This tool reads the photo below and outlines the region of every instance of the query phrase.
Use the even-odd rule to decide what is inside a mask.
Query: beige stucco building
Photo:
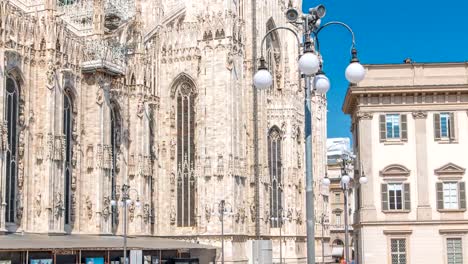
[[[352,165],[354,162],[354,156],[351,147],[350,138],[327,138],[327,175],[330,180],[328,203],[328,221],[327,225],[330,233],[330,242],[328,250],[328,254],[330,261],[334,262],[345,256],[345,214],[348,214],[348,238],[350,259],[354,255],[353,224],[354,198],[354,189],[355,185],[354,176],[354,169]],[[345,194],[341,182],[344,167],[343,160],[347,161],[346,174],[351,177],[348,190],[348,211],[345,210]]]
[[[368,65],[366,79],[357,85],[349,87],[343,107],[344,112],[351,116],[354,148],[357,156],[357,164],[369,180],[368,184],[361,186],[357,193],[358,206],[355,217],[355,232],[358,238],[355,246],[361,264],[380,263],[402,264],[411,263],[430,263],[439,264],[468,263],[468,213],[466,209],[466,186],[468,161],[465,154],[468,144],[468,63],[407,63],[406,64]]]
[[[286,25],[284,12],[289,6],[301,9],[302,2],[281,0],[273,3],[251,0],[220,1],[204,0],[0,0],[0,113],[2,117],[0,163],[0,232],[5,234],[0,239],[8,239],[11,233],[34,233],[54,235],[122,235],[122,211],[111,206],[111,201],[121,198],[121,186],[126,183],[132,188],[131,197],[140,201],[142,206],[129,205],[128,215],[129,223],[128,231],[131,236],[155,236],[221,246],[221,222],[215,214],[222,199],[233,211],[224,221],[226,263],[247,263],[251,258],[250,241],[259,238],[273,241],[273,260],[279,262],[279,238],[278,211],[282,208],[287,219],[282,226],[284,264],[305,262],[305,209],[303,117],[303,84],[298,83],[296,39],[279,32],[267,40],[265,51],[275,82],[271,90],[254,92],[251,80],[257,66],[261,39],[266,32],[277,25]],[[322,191],[320,182],[325,173],[326,98],[314,96],[314,167],[317,195]],[[320,258],[320,237],[317,237],[317,259]],[[255,190],[257,176],[259,196],[256,203]]]

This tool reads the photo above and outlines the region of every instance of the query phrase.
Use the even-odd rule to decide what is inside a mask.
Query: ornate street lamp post
[[[127,211],[127,207],[133,204],[134,203],[136,207],[140,207],[141,205],[139,195],[137,190],[132,188],[131,189],[129,185],[124,184],[122,187],[122,196],[120,201],[118,201],[118,205],[123,208],[123,254],[124,264],[127,264]],[[132,191],[136,193],[136,199],[135,201],[130,198],[130,192]],[[115,206],[117,205],[117,201],[115,200],[111,200],[111,206]]]
[[[278,217],[271,217],[271,220],[274,221],[278,221],[279,227],[279,233],[280,251],[280,264],[284,263],[283,262],[282,249],[283,240],[282,233],[282,229],[284,221],[288,221],[289,219],[290,218],[286,217],[282,208],[281,208],[279,209],[278,210]]]
[[[340,182],[344,195],[344,205],[345,237],[345,259],[346,263],[350,263],[349,260],[349,230],[348,217],[349,211],[348,207],[349,191],[352,187],[350,185],[351,177],[348,175],[350,170],[350,166],[352,163],[352,159],[347,155],[343,155],[341,167],[341,178]],[[369,181],[366,176],[362,174],[362,169],[361,174],[359,178],[359,184],[365,184]],[[325,177],[322,182],[324,186],[330,186],[330,179],[327,177]],[[353,186],[356,187],[358,186]]]
[[[221,263],[224,264],[224,217],[225,215],[229,216],[233,216],[233,212],[232,205],[224,200],[219,201],[221,202],[215,204],[215,207],[218,207],[218,211],[213,210],[212,214],[220,217],[221,227],[221,243],[222,241],[221,250]]]
[[[286,11],[286,18],[290,23],[302,26],[302,38],[304,41],[303,45],[300,40],[299,35],[296,31],[288,27],[277,27],[269,30],[263,38],[261,44],[261,51],[260,64],[257,72],[254,76],[253,82],[256,88],[261,89],[266,89],[271,87],[273,81],[273,77],[266,67],[266,63],[263,52],[263,48],[266,39],[269,35],[278,30],[286,30],[294,34],[296,38],[298,46],[298,62],[299,70],[303,75],[305,80],[304,125],[306,170],[305,174],[306,182],[306,209],[307,231],[307,264],[315,263],[315,234],[314,211],[313,174],[312,173],[312,150],[311,93],[325,94],[330,89],[330,83],[322,69],[323,64],[319,50],[318,34],[325,28],[332,25],[339,25],[346,28],[352,34],[352,44],[351,61],[345,72],[345,76],[349,82],[354,83],[362,81],[365,75],[365,71],[363,67],[359,62],[355,45],[354,33],[349,26],[341,22],[330,22],[320,27],[321,19],[326,15],[326,8],[322,5],[309,9],[309,13],[300,15],[296,9],[291,8]]]

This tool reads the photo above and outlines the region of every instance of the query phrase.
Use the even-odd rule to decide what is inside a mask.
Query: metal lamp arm
[[[261,49],[261,58],[264,58],[264,51],[263,47],[266,39],[269,35],[278,30],[281,29],[287,30],[291,32],[295,35],[298,45],[298,57],[300,57],[300,51],[301,43],[298,34],[293,29],[286,27],[275,27],[267,32],[263,38],[261,44],[260,51]]]
[[[123,187],[122,185],[122,200],[124,200],[125,198],[125,200],[130,198],[130,194],[132,191],[136,193],[137,197],[137,200],[139,200],[139,194],[138,190],[137,190],[134,188],[129,188],[129,186],[128,185],[124,185]]]
[[[320,45],[319,42],[318,35],[323,29],[332,25],[338,25],[343,27],[348,30],[351,34],[352,38],[352,43],[351,50],[355,48],[356,44],[355,39],[355,35],[351,27],[345,23],[338,21],[332,21],[325,24],[313,32],[316,46],[316,49],[319,53],[320,49]]]

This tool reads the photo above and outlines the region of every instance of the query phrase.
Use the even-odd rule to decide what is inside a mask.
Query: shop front
[[[97,264],[124,264],[123,253],[123,238],[116,236],[97,236],[75,235],[54,236],[40,235],[17,235],[13,234],[1,236],[0,243],[0,264]],[[215,259],[216,253],[216,248],[207,245],[154,237],[132,237],[127,240],[127,263],[134,264],[176,264],[189,264],[210,263]]]

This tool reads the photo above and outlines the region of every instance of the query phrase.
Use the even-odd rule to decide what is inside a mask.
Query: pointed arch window
[[[65,208],[64,212],[65,220],[65,224],[70,224],[71,200],[71,191],[72,163],[72,104],[72,99],[68,93],[64,93],[63,100],[63,133],[65,137],[65,151],[66,151],[64,163],[64,198]]]
[[[5,120],[7,127],[7,137],[8,137],[6,149],[6,174],[5,199],[6,203],[5,218],[5,222],[10,223],[15,222],[16,201],[16,189],[18,172],[17,163],[18,155],[17,151],[18,137],[18,120],[20,88],[18,82],[11,77],[7,77],[6,82],[6,91],[5,116]]]
[[[273,127],[270,131],[268,135],[268,159],[270,179],[271,184],[270,189],[270,204],[271,226],[272,228],[280,227],[280,212],[283,207],[283,193],[282,170],[282,139],[280,131],[277,127]]]
[[[110,134],[111,152],[110,150],[111,160],[111,191],[111,200],[117,200],[116,196],[117,192],[116,186],[117,182],[116,180],[118,171],[117,158],[117,153],[120,146],[120,130],[121,122],[120,113],[117,105],[113,104],[111,106]],[[112,225],[113,229],[117,226],[118,215],[117,214],[117,208],[113,207],[112,221]]]
[[[193,90],[193,86],[187,83],[182,83],[176,93],[177,107],[177,166],[178,170],[177,183],[177,226],[195,226],[195,177],[194,173],[195,151],[195,113],[194,102],[195,96]]]

